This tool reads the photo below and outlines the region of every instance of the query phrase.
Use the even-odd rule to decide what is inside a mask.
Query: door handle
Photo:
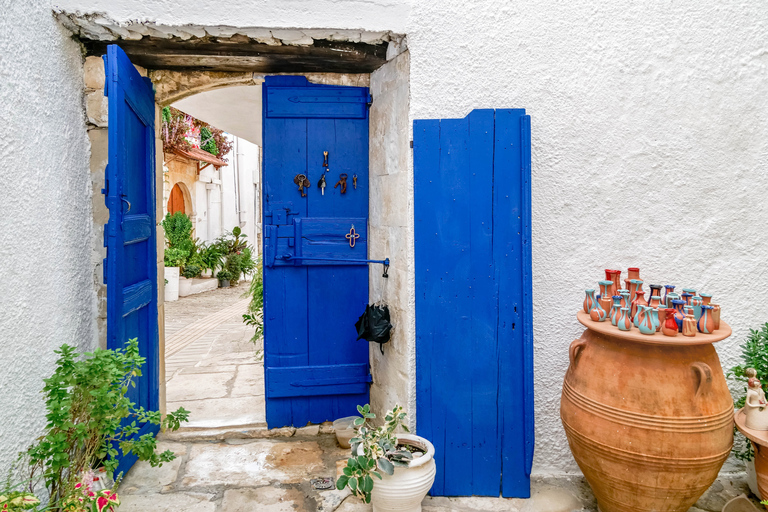
[[[123,212],[126,214],[130,212],[131,208],[131,202],[124,198],[127,196],[124,194],[123,193],[120,197],[121,201],[127,204],[128,208],[126,212]]]

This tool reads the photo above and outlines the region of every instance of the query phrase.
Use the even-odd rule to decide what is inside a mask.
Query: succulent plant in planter
[[[366,503],[373,503],[374,509],[413,511],[421,511],[421,502],[433,484],[436,470],[434,459],[434,448],[430,442],[418,436],[397,432],[401,429],[408,432],[404,422],[406,414],[399,404],[386,414],[383,426],[377,427],[370,422],[377,417],[370,410],[370,405],[358,406],[358,412],[363,416],[355,420],[356,436],[350,440],[351,455],[341,477],[337,480],[337,488],[341,490],[347,487],[357,496]]]

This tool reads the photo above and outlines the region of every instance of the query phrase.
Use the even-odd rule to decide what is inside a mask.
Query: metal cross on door
[[[267,77],[263,89],[263,132],[264,154],[263,179],[264,257],[264,336],[267,423],[270,428],[321,422],[355,414],[357,405],[367,403],[370,378],[367,342],[356,340],[355,323],[368,302],[367,233],[368,199],[368,88],[312,85],[303,76]],[[357,189],[346,187],[346,175],[358,175]],[[340,186],[325,188],[326,183]]]
[[[147,359],[136,386],[129,388],[127,395],[135,404],[148,410],[159,410],[158,387],[159,383],[156,232],[155,225],[155,134],[154,129],[155,109],[154,94],[150,80],[140,76],[124,52],[117,45],[109,45],[105,58],[106,81],[105,93],[108,97],[108,161],[103,192],[109,212],[109,221],[105,228],[105,244],[107,248],[107,257],[104,262],[104,281],[107,287],[107,347],[111,349],[122,348],[129,339],[138,338],[140,355]],[[138,458],[132,453],[121,457],[116,474],[127,471]],[[157,432],[159,427],[146,423],[140,426],[137,436]]]

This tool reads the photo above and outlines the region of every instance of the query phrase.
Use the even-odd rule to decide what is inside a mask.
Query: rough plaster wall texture
[[[768,321],[762,299],[768,283],[765,267],[768,177],[768,99],[766,92],[768,18],[762,3],[725,4],[711,0],[647,3],[625,0],[597,5],[585,0],[564,3],[547,1],[519,5],[501,0],[475,2],[472,8],[457,0],[414,1],[408,33],[411,56],[411,117],[416,119],[465,116],[473,108],[525,107],[532,116],[532,175],[536,443],[534,473],[577,472],[559,420],[559,386],[568,365],[567,346],[583,330],[574,318],[586,288],[594,288],[604,269],[638,266],[646,283],[676,284],[710,292],[723,309],[723,318],[735,328],[733,337],[716,345],[724,367],[734,364],[747,329]]]
[[[412,248],[413,236],[412,172],[410,172],[410,153],[408,133],[409,90],[408,86],[409,54],[405,52],[372,73],[370,91],[374,99],[370,111],[369,177],[370,181],[369,234],[369,257],[376,259],[389,257],[391,261],[388,280],[383,278],[381,265],[370,265],[370,302],[383,301],[388,304],[394,329],[391,340],[384,348],[384,355],[380,352],[377,344],[371,344],[371,361],[374,384],[371,389],[371,403],[375,411],[382,411],[397,404],[403,405],[408,413],[412,427],[415,422],[415,391],[414,314],[412,300],[414,293]]]
[[[230,0],[226,9],[221,9],[221,3],[216,0],[197,0],[181,4],[175,0],[145,0],[140,2],[127,0],[56,0],[55,8],[70,12],[97,13],[121,23],[149,20],[159,25],[158,30],[153,31],[154,35],[162,34],[163,26],[195,25],[200,26],[221,25],[217,35],[227,36],[238,32],[234,27],[307,28],[332,28],[374,31],[394,31],[403,34],[411,2],[406,0],[314,0],[310,2],[303,0]],[[304,36],[296,31],[283,30],[276,33],[274,37],[287,40]],[[199,29],[190,27],[190,36],[199,34]],[[94,23],[94,31],[108,32]],[[340,30],[339,37],[345,37],[344,32]]]
[[[3,128],[3,143],[0,147],[0,189],[4,192],[0,207],[0,270],[5,278],[3,292],[0,296],[0,359],[5,363],[0,374],[0,410],[4,411],[0,425],[0,467],[4,472],[16,459],[16,454],[40,434],[45,422],[43,397],[40,393],[43,383],[53,370],[56,357],[53,351],[63,343],[70,343],[82,349],[93,349],[97,335],[94,320],[96,304],[91,263],[91,183],[89,173],[89,145],[83,109],[83,63],[79,47],[52,17],[48,3],[38,0],[3,2],[0,22],[0,112]]]

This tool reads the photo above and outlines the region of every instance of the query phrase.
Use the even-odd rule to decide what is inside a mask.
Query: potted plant
[[[223,269],[217,273],[217,277],[219,281],[219,287],[225,288],[230,286],[231,273],[227,269]]]
[[[434,482],[436,471],[434,459],[435,450],[433,445],[424,438],[406,433],[398,433],[398,430],[409,431],[403,422],[406,416],[401,406],[396,406],[386,414],[383,427],[374,427],[370,421],[377,417],[369,411],[371,407],[367,404],[357,408],[362,417],[356,419],[354,423],[356,434],[350,441],[352,455],[337,482],[337,488],[341,490],[347,487],[357,496],[366,503],[372,503],[374,512],[381,510],[392,511],[421,512],[421,503]]]
[[[184,250],[176,248],[166,248],[164,255],[164,277],[166,281],[164,296],[164,300],[167,302],[178,300],[179,296],[179,281],[180,269],[184,264],[187,254]]]
[[[742,344],[741,348],[743,364],[737,365],[730,369],[728,376],[734,378],[739,384],[739,392],[735,394],[734,399],[735,408],[740,409],[745,405],[747,378],[745,374],[747,368],[754,368],[757,373],[757,378],[761,381],[764,392],[768,392],[768,322],[759,330],[750,330],[750,334]],[[754,450],[751,442],[747,441],[737,430],[733,452],[735,457],[744,461],[746,466],[748,483],[753,494],[762,499],[757,487],[757,476],[754,464]]]

